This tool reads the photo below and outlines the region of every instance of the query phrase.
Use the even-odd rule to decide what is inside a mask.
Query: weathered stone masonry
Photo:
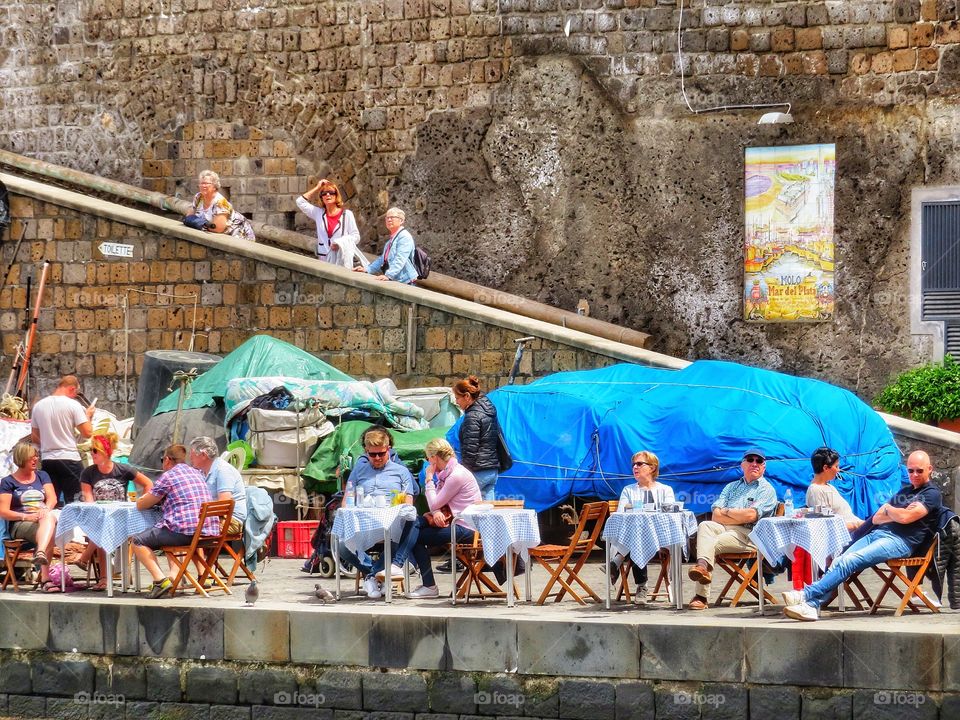
[[[692,107],[790,101],[796,122],[791,126],[757,127],[757,113],[691,114],[679,93],[678,0],[330,0],[297,4],[262,0],[0,0],[0,147],[187,197],[201,167],[219,171],[240,210],[270,224],[310,230],[292,203],[313,175],[329,175],[344,185],[369,249],[376,243],[380,214],[392,203],[408,209],[408,223],[443,272],[572,310],[580,298],[589,299],[594,316],[651,334],[655,350],[680,357],[732,359],[835,381],[869,398],[893,373],[932,356],[931,336],[912,333],[909,316],[910,194],[914,187],[959,185],[960,16],[953,0],[689,0],[683,4],[683,66]],[[743,156],[744,147],[834,141],[838,147],[836,214],[838,302],[835,322],[816,325],[751,325],[741,321]]]
[[[225,355],[255,333],[266,333],[301,347],[359,379],[393,378],[399,386],[448,385],[466,374],[477,373],[492,387],[504,383],[512,365],[516,332],[417,305],[416,368],[407,373],[408,303],[350,285],[240,257],[186,241],[164,237],[134,227],[21,196],[13,196],[14,214],[28,220],[26,240],[0,299],[0,320],[6,369],[23,334],[18,329],[24,315],[27,274],[36,273],[43,258],[52,261],[31,368],[45,390],[58,375],[73,372],[83,377],[91,392],[108,401],[122,400],[124,361],[124,297],[129,303],[131,395],[146,349],[187,349],[194,313],[192,300],[173,301],[134,290],[181,295],[199,294],[194,350]],[[523,359],[520,381],[560,370],[602,366],[615,360],[548,340],[536,340]],[[99,256],[95,247],[105,240],[135,245],[133,261]],[[14,243],[4,244],[3,267],[10,261]],[[12,230],[19,236],[19,221]]]

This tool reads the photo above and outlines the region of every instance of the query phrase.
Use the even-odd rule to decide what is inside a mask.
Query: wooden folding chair
[[[11,582],[14,590],[19,592],[20,588],[16,575],[17,567],[26,569],[25,582],[31,585],[30,577],[34,574],[33,567],[33,546],[22,539],[3,539],[5,574],[0,590],[6,590]],[[36,572],[36,579],[31,583],[35,589],[39,584],[40,574]]]
[[[245,549],[243,543],[243,533],[226,534],[223,550],[228,556],[225,561],[233,560],[230,571],[228,573],[221,564],[220,558],[217,559],[216,568],[220,576],[226,579],[226,584],[232,586],[238,572],[242,571],[250,582],[256,582],[256,577],[251,570],[247,567],[244,559]],[[238,542],[241,548],[239,552],[232,546]]]
[[[536,604],[542,605],[550,595],[555,595],[554,601],[559,602],[567,591],[579,604],[587,604],[574,589],[570,582],[576,582],[586,594],[598,603],[602,600],[584,581],[579,575],[580,571],[597,542],[608,513],[608,502],[595,502],[584,504],[580,511],[579,521],[568,546],[554,545],[541,545],[529,551],[530,558],[544,567],[551,575]],[[562,585],[560,589],[551,594],[551,590],[556,583]],[[586,528],[592,522],[592,529],[588,534]]]
[[[218,559],[226,541],[234,504],[233,499],[206,502],[202,504],[196,530],[189,546],[165,546],[161,548],[168,559],[178,570],[171,589],[171,595],[175,594],[182,580],[186,579],[198,593],[207,598],[209,592],[202,586],[209,577],[214,585],[210,590],[222,590],[227,594],[233,594],[216,572]],[[205,521],[212,518],[219,519],[219,534],[211,536],[203,535],[203,528]],[[194,577],[189,568],[194,560],[202,569],[199,579]]]
[[[758,602],[760,597],[758,590],[757,573],[762,571],[762,557],[756,549],[740,552],[720,553],[715,556],[715,570],[722,568],[730,576],[726,584],[714,602],[714,606],[719,606],[735,583],[739,583],[732,599],[730,607],[736,607],[745,593],[749,592]],[[774,596],[764,589],[764,601],[774,605],[778,604]],[[781,501],[775,508],[774,516],[781,518],[784,514],[784,505]]]
[[[473,592],[470,588],[475,588],[477,597],[481,599],[506,597],[506,593],[489,575],[490,570],[486,565],[483,554],[482,540],[478,531],[474,533],[471,543],[456,544],[455,553],[456,558],[464,565],[464,569],[457,580],[457,599],[464,599],[468,602]],[[496,500],[488,502],[496,508],[523,508],[523,500]],[[514,580],[514,597],[520,597]],[[518,556],[514,555],[514,570]]]
[[[940,609],[927,596],[921,587],[926,571],[935,558],[939,542],[939,535],[935,534],[922,555],[884,561],[885,568],[873,566],[874,572],[882,578],[884,583],[870,610],[870,614],[876,614],[887,592],[892,589],[901,599],[894,616],[900,617],[908,606],[912,612],[919,612],[919,608],[912,600],[918,599],[933,612],[939,613]],[[903,571],[907,568],[915,569],[912,579]],[[902,584],[903,589],[897,586],[898,581]]]

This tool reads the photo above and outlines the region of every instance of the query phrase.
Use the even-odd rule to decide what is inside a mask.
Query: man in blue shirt
[[[394,492],[405,494],[405,502],[411,505],[417,488],[410,472],[401,462],[393,449],[392,435],[381,427],[372,427],[363,434],[362,440],[366,454],[359,458],[349,477],[355,488],[362,490],[364,497],[386,496],[392,499]],[[365,578],[363,589],[372,600],[382,596],[382,588],[375,575],[385,569],[382,560],[374,564],[369,555],[361,550],[355,554],[341,544],[339,548],[340,563],[354,566]],[[395,554],[392,564],[392,574],[401,575],[406,558]],[[401,540],[405,539],[413,524],[409,522],[404,524]],[[398,548],[396,544],[392,546],[394,554]]]
[[[817,621],[820,605],[849,577],[856,572],[887,560],[906,557],[924,548],[938,530],[942,501],[940,490],[930,481],[933,468],[928,454],[922,451],[914,451],[907,459],[908,484],[901,487],[891,500],[880,507],[870,520],[874,528],[852,544],[834,562],[820,580],[799,591],[783,592],[784,614],[791,618],[804,621]]]
[[[234,506],[229,533],[234,534],[241,533],[247,515],[246,488],[240,472],[230,464],[220,458],[217,444],[211,437],[201,436],[194,439],[190,444],[190,464],[204,474],[211,501],[234,499]]]
[[[709,604],[709,596],[716,553],[741,552],[756,549],[749,536],[755,522],[761,518],[773,515],[776,509],[777,501],[775,489],[763,476],[765,469],[765,454],[756,447],[745,451],[741,465],[743,477],[726,485],[717,500],[712,504],[712,519],[699,524],[697,536],[697,562],[689,571],[689,577],[698,584],[696,594],[688,606],[693,610],[705,610]]]

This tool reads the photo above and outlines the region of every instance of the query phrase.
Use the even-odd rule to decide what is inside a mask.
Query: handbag
[[[198,214],[189,214],[184,217],[182,221],[184,225],[197,230],[206,230],[214,226],[213,224],[208,222],[204,217]]]
[[[498,459],[498,472],[503,473],[509,470],[513,465],[513,460],[511,454],[507,445],[498,421],[497,422],[497,447],[496,447]]]
[[[448,528],[453,519],[453,514],[449,506],[450,505],[445,505],[437,511],[430,511],[424,514],[425,521],[432,527]],[[440,512],[444,519],[444,524],[440,524],[435,520],[434,515],[435,512]]]

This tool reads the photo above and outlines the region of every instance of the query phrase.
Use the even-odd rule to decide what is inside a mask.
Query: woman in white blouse
[[[844,519],[848,530],[853,531],[865,522],[854,514],[849,504],[830,483],[839,475],[839,454],[833,449],[826,447],[816,449],[811,457],[811,461],[814,474],[812,481],[806,492],[806,504],[808,509],[823,507],[830,508],[834,514]]]
[[[618,505],[618,513],[631,508],[641,508],[646,504],[654,503],[658,506],[675,501],[673,489],[667,485],[657,482],[659,471],[659,458],[650,451],[639,451],[632,456],[632,471],[637,483],[626,486],[622,491]],[[647,567],[633,563],[632,570],[635,584],[634,603],[639,605],[647,602]],[[612,543],[611,547],[610,578],[613,583],[620,575],[620,568],[629,555],[625,548]]]

